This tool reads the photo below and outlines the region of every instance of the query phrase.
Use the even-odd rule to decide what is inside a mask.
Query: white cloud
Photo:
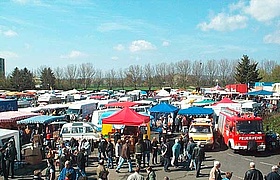
[[[110,58],[115,61],[119,59],[118,57],[114,56]]]
[[[130,46],[129,48],[131,52],[143,51],[148,50],[154,50],[157,48],[149,42],[144,40],[136,40],[138,41],[133,41]]]
[[[280,1],[278,0],[251,0],[249,6],[245,8],[245,12],[249,14],[256,19],[263,22],[269,21],[277,17],[280,17]]]
[[[267,43],[280,44],[280,30],[279,30],[277,31],[276,31],[272,33],[265,36],[263,40],[266,44]]]
[[[128,26],[117,23],[106,23],[102,24],[96,29],[101,32],[106,32],[120,30],[130,30],[132,29]]]
[[[222,31],[233,31],[233,30],[245,28],[248,25],[246,24],[248,19],[246,16],[238,15],[231,15],[223,13],[219,13],[219,14],[212,18],[209,23],[203,22],[199,24],[198,25],[198,26],[201,30],[206,31],[213,29],[213,30]]]
[[[124,50],[125,48],[122,44],[118,44],[118,45],[114,47],[115,50],[120,51]]]
[[[241,0],[242,1],[240,1],[236,3],[230,4],[229,7],[230,12],[243,10],[245,6],[245,2]]]
[[[3,31],[3,34],[8,37],[13,37],[18,35],[15,31],[11,30],[6,30],[8,31]]]
[[[60,58],[67,59],[73,59],[82,57],[86,57],[88,55],[80,51],[74,50],[70,52],[69,54],[65,55],[61,55]]]
[[[21,4],[25,4],[29,2],[29,0],[13,0],[13,2]]]
[[[5,59],[13,58],[17,58],[18,56],[15,52],[7,51],[0,51],[0,57],[7,58]]]
[[[162,46],[166,46],[164,47],[169,46],[170,43],[167,41],[163,41]]]

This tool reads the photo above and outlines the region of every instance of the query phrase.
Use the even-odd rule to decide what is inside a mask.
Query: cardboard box
[[[41,156],[41,150],[38,148],[32,148],[34,149],[29,148],[27,149],[25,149],[24,154],[24,156],[31,156],[36,155],[37,156]]]
[[[27,164],[36,165],[42,163],[42,157],[37,155],[31,155],[29,156],[25,156],[25,162],[29,163]]]

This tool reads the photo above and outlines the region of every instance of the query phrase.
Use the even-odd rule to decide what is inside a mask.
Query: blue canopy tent
[[[247,93],[247,95],[251,95],[255,96],[264,95],[262,96],[267,95],[273,95],[273,92],[265,90],[261,90],[257,91],[252,91]]]
[[[36,123],[43,124],[47,124],[57,121],[64,120],[65,118],[64,114],[63,116],[54,116],[42,115],[40,116],[36,116],[25,119],[18,121],[17,120],[17,124],[38,124]]]
[[[178,114],[183,115],[209,115],[214,113],[214,110],[211,108],[194,107],[189,107],[189,108],[179,110]]]
[[[172,105],[165,103],[161,103],[149,109],[150,112],[153,113],[174,113],[178,111],[179,109],[176,107]]]

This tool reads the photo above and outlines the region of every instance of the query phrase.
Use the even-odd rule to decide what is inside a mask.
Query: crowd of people
[[[147,180],[157,180],[157,175],[153,168],[155,166],[162,166],[165,172],[171,172],[171,165],[176,169],[180,168],[189,171],[194,171],[197,178],[201,176],[200,170],[202,165],[205,160],[205,150],[203,145],[199,142],[195,143],[192,137],[188,137],[188,133],[181,133],[180,137],[176,137],[174,140],[163,136],[158,139],[155,136],[149,139],[148,135],[136,137],[133,140],[129,137],[123,137],[119,131],[116,131],[111,138],[106,138],[101,135],[97,149],[98,166],[96,170],[97,176],[100,180],[104,180],[108,179],[109,169],[113,169],[119,174],[123,169],[123,164],[127,162],[128,166],[127,171],[131,173],[127,179],[132,180],[145,179],[141,172],[145,169]],[[78,140],[72,137],[70,141],[59,141],[58,146],[51,143],[46,144],[45,158],[47,159],[47,167],[44,176],[46,180],[70,180],[87,179],[86,167],[88,163],[89,156],[94,148],[90,142],[85,139]],[[14,142],[11,138],[0,150],[1,167],[4,180],[7,180],[9,176],[13,179],[14,175],[14,163],[17,156],[17,152],[15,148]],[[252,162],[249,169],[244,176],[244,180],[280,180],[278,166],[273,166],[271,173],[264,175],[254,167],[256,165]],[[209,180],[228,180],[232,178],[233,172],[220,172],[221,163],[218,161],[214,161],[214,165],[209,174]],[[41,170],[34,170],[34,180],[41,180],[43,175]],[[30,134],[28,126],[23,133]],[[56,172],[57,165],[59,172]],[[32,135],[28,138],[32,139]],[[167,176],[165,179],[169,179]]]

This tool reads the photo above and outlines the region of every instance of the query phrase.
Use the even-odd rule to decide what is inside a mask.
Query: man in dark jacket
[[[189,141],[187,144],[186,149],[187,161],[187,165],[186,165],[188,169],[190,166],[191,159],[193,159],[192,156],[193,150],[196,146],[196,143],[194,142],[192,136],[191,138],[190,136]]]
[[[164,159],[164,171],[166,172],[170,172],[169,166],[170,164],[170,160],[172,153],[172,147],[169,141],[169,139],[166,139],[166,143],[164,143],[161,150],[162,150],[162,155]]]
[[[255,168],[255,164],[254,162],[250,162],[250,169],[247,171],[246,171],[245,175],[244,180],[263,180],[263,176],[261,172]]]
[[[136,163],[138,167],[141,167],[141,163],[143,155],[143,139],[142,141],[141,137],[135,145],[135,149]]]
[[[121,155],[119,161],[119,163],[116,169],[116,171],[117,173],[121,172],[119,171],[124,162],[124,161],[128,161],[127,162],[129,166],[129,172],[132,172],[132,166],[130,154],[130,150],[129,145],[130,147],[129,140],[126,140],[126,142],[122,147]]]
[[[194,158],[196,173],[196,177],[199,177],[201,166],[202,162],[205,158],[205,152],[203,148],[202,149],[201,144],[202,143],[198,142],[196,147],[193,149],[192,156],[193,160]]]
[[[278,166],[272,166],[272,172],[268,173],[265,177],[265,180],[280,180],[280,175],[278,173]]]
[[[99,161],[102,157],[103,154],[103,157],[106,161],[106,150],[108,142],[106,140],[103,136],[102,134],[100,140],[98,147],[98,157]]]
[[[86,149],[82,148],[77,155],[77,165],[80,172],[83,177],[87,176],[86,175],[85,171],[86,161],[85,150]]]
[[[14,142],[11,138],[8,143],[8,147],[6,149],[6,156],[5,154],[6,162],[7,173],[8,177],[11,171],[11,178],[14,178],[14,162],[16,158],[17,154],[17,153]]]
[[[143,155],[143,164],[145,168],[145,166],[146,162],[148,167],[149,166],[150,158],[151,148],[152,150],[151,142],[148,138],[148,135],[146,135],[144,140],[143,147],[143,152],[144,150]],[[147,162],[146,159],[146,155],[147,157]]]
[[[0,156],[1,170],[4,180],[8,180],[8,176],[7,171],[5,157],[5,151],[6,147],[0,147]]]

